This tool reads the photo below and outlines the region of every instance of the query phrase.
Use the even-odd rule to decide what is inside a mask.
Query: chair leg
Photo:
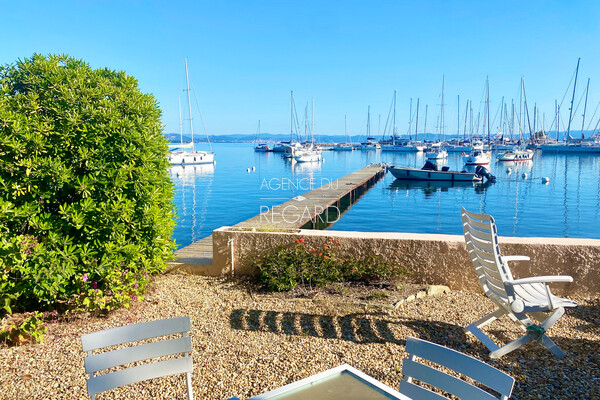
[[[491,313],[472,323],[472,324],[462,330],[466,333],[472,333],[470,327],[474,326],[478,328],[480,328],[488,324],[508,313],[504,310],[505,309],[499,308],[498,309]]]
[[[530,342],[533,338],[528,334],[526,334],[496,350],[490,353],[490,358],[495,359],[507,354],[517,349]]]
[[[191,377],[191,373],[187,372],[189,373],[186,373],[186,379],[188,395],[188,400],[194,400],[193,393]]]

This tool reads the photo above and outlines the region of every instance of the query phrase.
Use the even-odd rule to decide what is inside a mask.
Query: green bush
[[[258,279],[268,291],[290,291],[299,284],[321,286],[334,282],[371,281],[397,277],[407,274],[405,269],[392,266],[380,257],[372,256],[353,258],[342,258],[338,255],[340,245],[338,241],[331,239],[318,248],[309,246],[303,238],[298,238],[293,245],[281,246],[261,256],[250,256],[251,266],[259,270]]]
[[[93,69],[85,62],[64,55],[36,56],[0,67],[0,306],[6,312],[64,307],[105,310],[127,304],[141,294],[150,274],[162,271],[175,246],[171,237],[174,226],[173,187],[167,173],[167,141],[163,135],[159,108],[153,96],[139,92],[136,79],[122,72],[105,69]]]

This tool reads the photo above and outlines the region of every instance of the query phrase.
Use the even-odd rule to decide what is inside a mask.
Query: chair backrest
[[[87,382],[88,394],[94,399],[96,394],[111,389],[129,384],[159,377],[183,373],[187,373],[188,398],[192,400],[191,375],[193,368],[191,353],[191,337],[187,335],[190,330],[190,317],[184,317],[174,318],[134,324],[105,330],[83,335],[81,339],[83,351],[88,352],[84,360],[85,370],[89,377]],[[181,334],[178,338],[150,342],[93,354],[93,351],[123,344],[130,343],[163,336]],[[95,373],[107,369],[127,364],[161,357],[174,355],[166,360],[147,363],[96,376]]]
[[[432,386],[465,400],[489,400],[508,399],[511,395],[515,379],[503,372],[485,363],[467,355],[440,345],[408,336],[406,344],[406,351],[410,357],[403,361],[402,371],[404,378],[400,384],[400,393],[414,399],[429,400],[435,400],[446,399],[446,397],[413,383],[413,379]],[[498,394],[496,395],[457,377],[445,373],[437,369],[421,363],[423,359],[445,367],[470,378]]]
[[[466,246],[481,284],[487,296],[505,304],[509,304],[508,295],[506,291],[504,282],[513,278],[509,268],[502,261],[499,248],[497,230],[495,222],[492,215],[471,213],[462,208],[461,213]]]

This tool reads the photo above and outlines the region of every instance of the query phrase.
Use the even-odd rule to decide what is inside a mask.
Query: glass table
[[[386,400],[391,399],[410,400],[408,397],[389,387],[347,364],[323,372],[263,394],[247,400],[346,400]]]

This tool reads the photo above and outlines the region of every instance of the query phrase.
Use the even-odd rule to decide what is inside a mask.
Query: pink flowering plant
[[[265,289],[271,291],[290,291],[298,285],[317,286],[323,286],[333,282],[368,282],[389,279],[406,275],[406,271],[402,268],[396,267],[387,262],[383,258],[371,255],[362,257],[344,257],[340,255],[340,242],[331,238],[319,245],[311,245],[303,238],[297,238],[292,244],[285,246],[280,246],[260,256],[253,255],[249,257],[252,266],[259,271],[258,279]]]

